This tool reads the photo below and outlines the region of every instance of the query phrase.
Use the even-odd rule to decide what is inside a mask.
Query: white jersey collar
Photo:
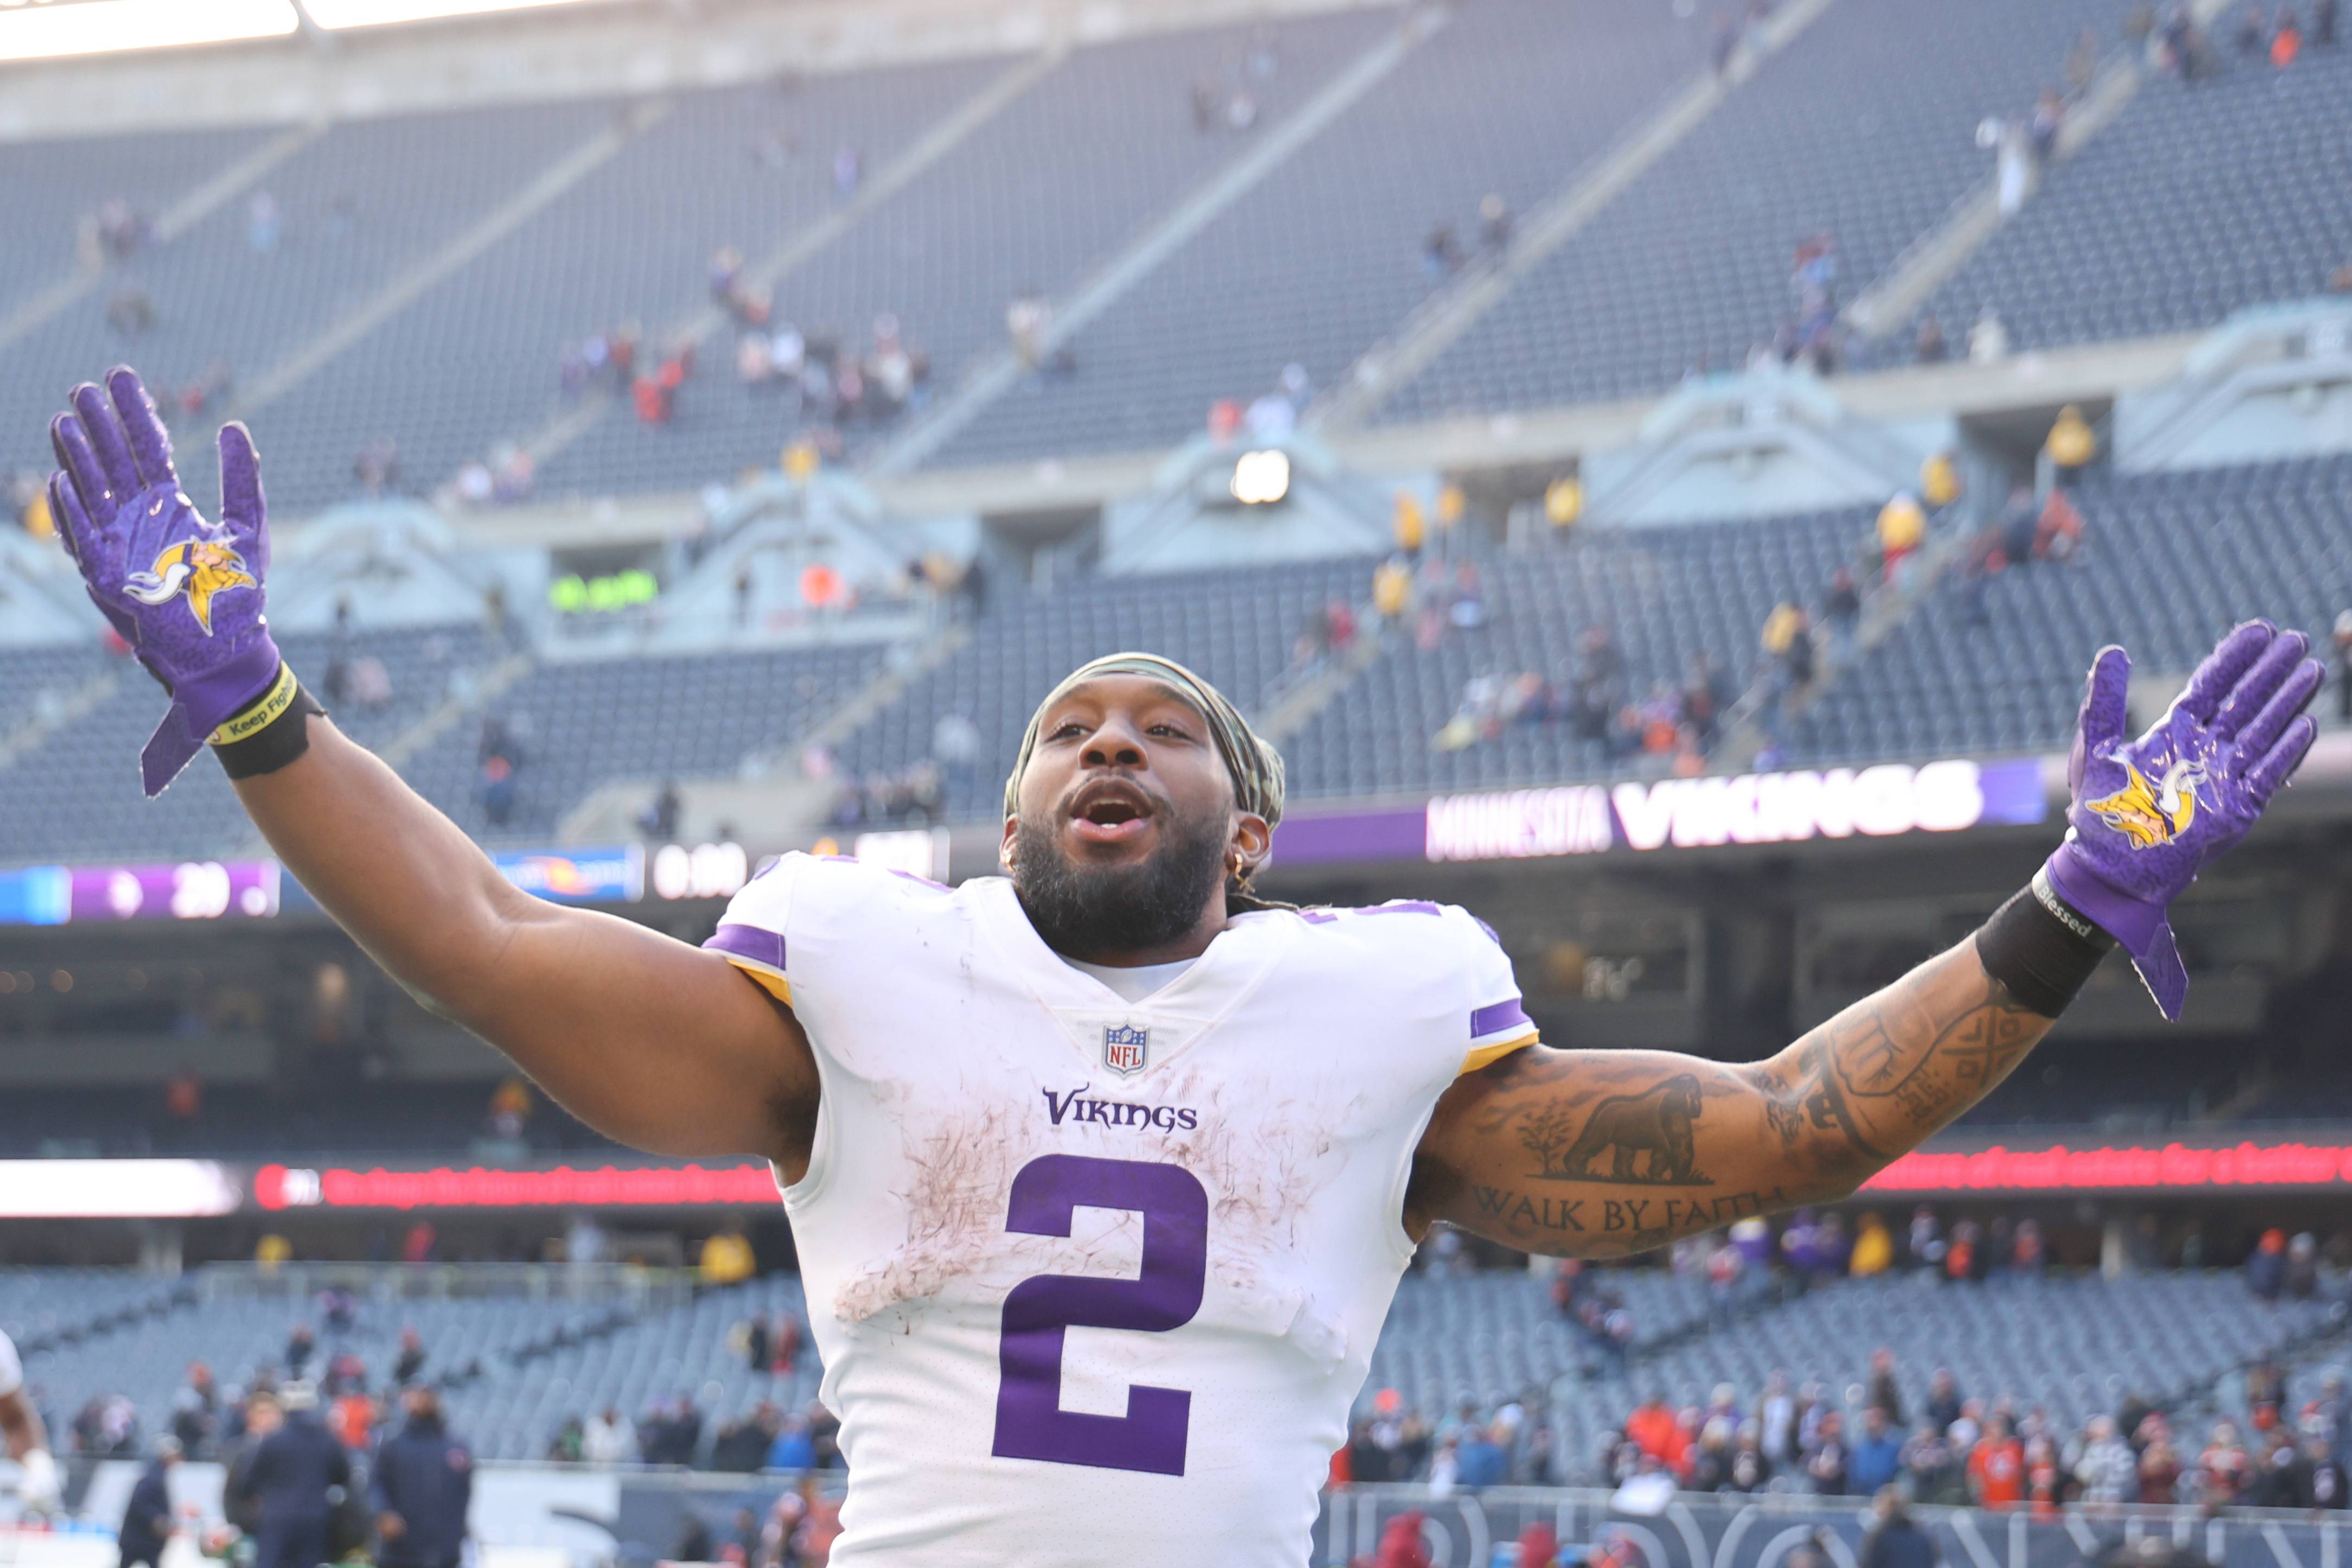
[[[1148,1029],[1152,1034],[1144,1069],[1155,1066],[1203,1035],[1257,989],[1303,928],[1295,917],[1284,911],[1254,912],[1234,917],[1185,973],[1140,1001],[1129,1002],[1091,975],[1072,967],[1037,935],[1007,878],[987,878],[965,885],[977,901],[980,930],[1005,960],[1008,973],[1040,1004],[1092,1066],[1102,1068],[1106,1029]]]

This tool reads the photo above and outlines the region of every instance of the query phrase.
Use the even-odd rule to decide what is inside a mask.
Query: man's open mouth
[[[1144,833],[1153,814],[1150,800],[1139,787],[1122,781],[1104,780],[1084,786],[1072,804],[1075,834],[1084,842],[1109,844],[1122,842]]]

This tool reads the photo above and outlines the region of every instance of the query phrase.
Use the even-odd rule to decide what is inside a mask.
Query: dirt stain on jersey
[[[843,1321],[860,1323],[887,1309],[935,1297],[996,1251],[1003,1234],[1011,1180],[1026,1146],[1009,1108],[992,1107],[954,1118],[912,1120],[903,1124],[907,1158],[915,1176],[907,1191],[894,1194],[907,1206],[908,1232],[905,1247],[887,1261],[869,1268],[838,1294],[834,1311]],[[910,1333],[914,1323],[908,1314],[900,1327]]]

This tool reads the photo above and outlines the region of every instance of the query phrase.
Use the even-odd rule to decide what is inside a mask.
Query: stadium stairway
[[[892,198],[962,144],[1063,62],[1067,50],[1055,47],[1019,60],[933,126],[861,185],[855,196],[783,239],[773,249],[745,268],[745,287],[772,292],[846,233],[864,216]],[[608,417],[618,417],[619,393],[606,390],[583,398],[519,443],[537,465],[549,465]],[[715,347],[729,318],[716,304],[704,304],[658,336],[656,342],[692,342],[704,349]]]
[[[1049,360],[1175,253],[1354,105],[1390,79],[1409,55],[1443,27],[1449,13],[1429,8],[1374,44],[1276,127],[1255,140],[1214,174],[1144,228],[1128,245],[1097,266],[1066,298],[1052,305],[1048,327],[1037,344],[1038,358]],[[866,466],[877,475],[903,473],[919,467],[1018,384],[1030,371],[1009,343],[980,361],[950,394],[868,459]]]
[[[181,191],[152,223],[148,243],[170,245],[324,134],[324,127],[311,124],[266,137],[259,132],[176,133],[113,139],[113,146],[125,155],[123,168],[100,172],[81,160],[58,161],[42,143],[16,144],[0,156],[0,187],[9,191],[11,220],[0,247],[0,270],[29,279],[54,267],[47,244],[72,235],[87,204],[98,195],[116,195],[137,205],[149,197],[162,199],[168,180],[194,178],[193,162],[235,151],[230,162]],[[125,273],[128,262],[107,260],[102,254],[94,267],[84,257],[73,257],[70,268],[0,315],[0,353],[89,296],[104,280]]]
[[[672,110],[667,100],[635,105],[609,125],[568,151],[476,223],[450,237],[441,247],[397,277],[239,392],[228,417],[248,418],[295,390],[317,372],[442,281],[454,276],[607,163],[633,140],[656,127]]]
[[[267,175],[277,219],[257,226],[249,204],[217,205],[167,243],[144,243],[117,268],[121,281],[105,300],[85,298],[26,334],[6,352],[0,384],[0,462],[45,472],[53,463],[45,433],[64,390],[122,357],[136,362],[178,430],[184,451],[209,436],[229,401],[263,412],[308,374],[341,324],[450,252],[533,186],[614,135],[608,105],[572,103],[342,122],[289,153]],[[298,515],[305,469],[327,462],[348,483],[350,456],[371,431],[345,413],[337,437],[321,448],[272,442],[270,424],[257,427],[279,516]],[[178,393],[226,374],[231,390],[199,417],[184,414]],[[132,292],[146,300],[152,319],[125,332],[106,319],[117,295]],[[209,456],[187,451],[189,476],[208,490]],[[399,374],[373,366],[379,379]]]
[[[1790,275],[1792,249],[1807,236],[1825,232],[1835,241],[1842,289],[1877,276],[1983,178],[1986,161],[1970,134],[1985,115],[2027,113],[2039,89],[2060,82],[2064,52],[2085,27],[2112,38],[2129,6],[2122,0],[1995,0],[1923,9],[1904,0],[1842,0],[1833,12],[1770,59],[1742,89],[1610,205],[1603,222],[1587,226],[1520,279],[1511,292],[1382,406],[1376,418],[1385,425],[1643,395],[1663,390],[1695,370],[1736,368],[1800,309]]]
[[[2263,614],[2326,646],[2334,616],[2352,597],[2352,461],[2342,456],[2125,476],[2091,471],[2071,491],[2086,521],[2081,543],[2069,562],[2036,562],[1992,575],[1944,581],[1868,658],[1858,661],[1790,728],[1789,753],[1807,765],[1906,755],[1991,755],[2062,749],[2073,729],[2084,672],[2099,646],[2111,641],[2126,647],[2141,677],[2184,676],[2235,621]]]
[[[2100,135],[2048,179],[2041,192],[1927,300],[1924,309],[1950,329],[1989,306],[2000,316],[2015,353],[2213,328],[2246,307],[2316,297],[2346,258],[2347,225],[2352,225],[2352,168],[2344,151],[2352,130],[2352,51],[2342,47],[2306,50],[2288,70],[2232,54],[2212,81],[2151,80]]]
[[[1592,221],[1600,219],[1608,205],[1705,121],[1728,95],[1828,10],[1836,0],[1799,0],[1774,12],[1766,25],[1739,48],[1723,72],[1706,68],[1526,216],[1504,252],[1492,265],[1468,269],[1410,312],[1391,334],[1367,349],[1307,412],[1310,426],[1338,431],[1363,423],[1391,393],[1408,383],[1470,329],[1522,278]]]
[[[1997,172],[1956,203],[1942,223],[1909,246],[1883,274],[1856,295],[1841,314],[1844,325],[1867,339],[1884,338],[1904,325],[1916,325],[1915,314],[1935,291],[1996,236],[2002,224]],[[2072,161],[2095,137],[2123,114],[2152,74],[2153,67],[2127,41],[2106,58],[2095,78],[2069,107],[2054,141],[2049,169],[2036,171],[2032,186],[2034,193],[2055,168]],[[2229,0],[2192,0],[2188,12],[2197,26],[2210,27],[2229,5]],[[1907,353],[1907,343],[1888,344],[1895,353]]]
[[[1423,256],[1435,219],[1452,226],[1465,260],[1482,247],[1476,206],[1491,192],[1523,214],[1654,107],[1702,57],[1697,34],[1663,5],[1623,6],[1593,1],[1483,0],[1456,7],[1376,87],[1209,223],[1069,342],[1070,368],[1028,376],[928,458],[944,468],[1040,457],[1162,448],[1196,429],[1212,403],[1267,391],[1291,362],[1328,385],[1441,283]]]

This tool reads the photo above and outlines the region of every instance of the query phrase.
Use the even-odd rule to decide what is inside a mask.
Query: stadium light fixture
[[[1230,487],[1235,500],[1245,505],[1270,505],[1285,500],[1290,487],[1291,467],[1287,454],[1278,447],[1244,452],[1236,461]]]
[[[300,20],[291,0],[81,0],[75,4],[24,5],[0,0],[0,61],[28,60],[278,37],[296,33]]]
[[[450,18],[502,12],[599,4],[604,0],[301,0],[310,18],[321,29],[337,30]]]

